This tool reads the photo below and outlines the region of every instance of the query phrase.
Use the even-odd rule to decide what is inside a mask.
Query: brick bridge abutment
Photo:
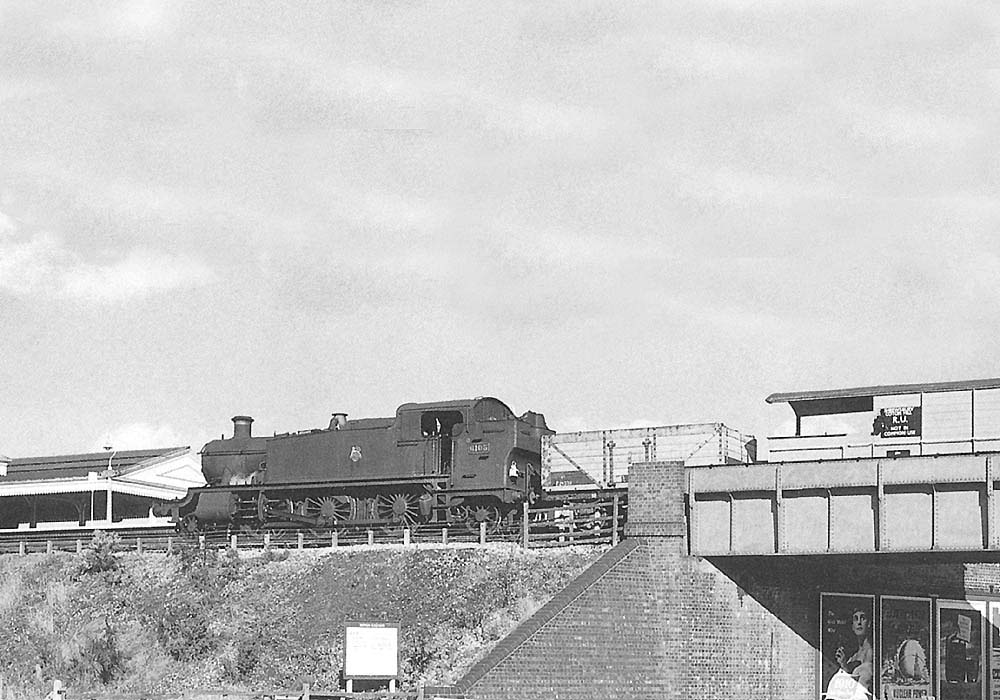
[[[888,598],[923,600],[936,613],[940,600],[976,600],[985,610],[992,601],[1000,602],[1000,557],[988,552],[971,555],[941,553],[789,556],[781,555],[705,558],[688,554],[684,465],[675,462],[635,463],[630,469],[628,538],[609,551],[498,645],[457,683],[469,698],[496,700],[509,698],[621,700],[655,698],[721,700],[815,700],[835,667],[821,659],[821,594],[869,600],[874,618]],[[881,688],[878,696],[892,699],[934,696],[937,675],[945,676],[937,659],[939,638],[950,630],[928,611],[926,653],[928,695]],[[989,683],[988,654],[981,654],[983,661],[978,671],[980,685]],[[878,640],[872,639],[874,675],[879,676]],[[972,680],[961,692],[973,691]],[[983,696],[991,691],[981,685]]]

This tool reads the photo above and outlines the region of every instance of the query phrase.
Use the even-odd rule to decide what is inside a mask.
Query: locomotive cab
[[[405,404],[397,411],[398,446],[406,461],[420,464],[426,474],[446,476],[450,517],[461,520],[475,519],[496,520],[518,503],[533,500],[541,491],[541,436],[550,432],[541,413],[527,412],[519,419],[506,404],[492,397],[480,397],[472,400],[422,404]]]

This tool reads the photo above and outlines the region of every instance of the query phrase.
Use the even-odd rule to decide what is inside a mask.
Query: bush
[[[185,662],[197,660],[205,657],[216,649],[217,641],[210,629],[210,611],[208,603],[204,597],[193,594],[174,594],[164,601],[157,615],[155,624],[157,638],[164,650],[175,660]]]
[[[95,680],[106,685],[122,674],[125,668],[125,657],[118,643],[117,635],[108,618],[92,620],[78,629],[76,633],[56,645],[55,671],[75,680],[90,682]]]
[[[120,567],[120,563],[116,555],[120,548],[121,542],[117,534],[99,530],[94,533],[93,538],[81,554],[78,569],[81,574],[88,574],[117,571]]]

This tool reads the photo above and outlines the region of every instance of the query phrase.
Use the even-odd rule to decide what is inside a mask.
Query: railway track
[[[482,544],[503,542],[516,543],[529,548],[566,546],[580,544],[616,544],[623,536],[627,513],[627,500],[607,493],[579,494],[529,510],[527,524],[520,521],[495,527],[470,528],[464,525],[423,524],[412,527],[386,526],[373,528],[321,529],[275,529],[252,532],[218,529],[192,534],[181,533],[170,527],[114,528],[122,551],[167,552],[182,547],[257,549],[273,548],[294,549],[310,549],[372,544]],[[0,532],[0,554],[22,554],[82,551],[101,527],[77,527],[63,530]]]

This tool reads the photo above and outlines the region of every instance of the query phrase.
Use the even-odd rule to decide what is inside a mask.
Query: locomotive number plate
[[[485,454],[489,453],[489,449],[490,445],[489,442],[480,442],[476,443],[470,443],[469,448],[469,454]]]

